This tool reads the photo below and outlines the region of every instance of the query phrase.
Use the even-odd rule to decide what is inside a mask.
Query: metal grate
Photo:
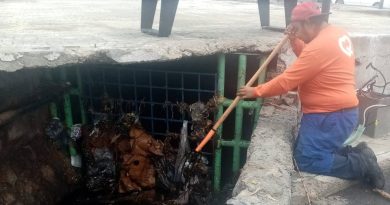
[[[155,136],[164,136],[169,132],[179,132],[183,120],[190,120],[185,112],[180,112],[180,103],[191,104],[200,101],[205,103],[215,95],[217,87],[217,74],[215,73],[176,71],[145,69],[105,67],[107,68],[94,68],[82,69],[81,76],[83,86],[82,97],[88,111],[88,119],[93,120],[102,114],[102,109],[104,96],[107,96],[112,107],[113,116],[117,117],[124,113],[133,112],[139,114],[141,122],[146,129]]]
[[[65,68],[58,72],[54,72],[49,75],[53,81],[69,81],[75,87],[70,92],[64,95],[64,100],[57,105],[52,102],[51,107],[52,116],[57,116],[64,119],[67,126],[71,127],[74,123],[86,123],[109,116],[113,121],[124,113],[134,112],[139,115],[142,126],[156,138],[163,140],[168,132],[179,133],[183,120],[190,121],[189,127],[193,128],[188,113],[180,111],[183,103],[188,105],[200,101],[204,103],[217,96],[218,102],[223,98],[223,103],[218,103],[218,111],[213,116],[209,116],[211,121],[221,117],[225,108],[233,101],[228,97],[235,97],[236,89],[243,85],[246,78],[254,73],[266,58],[255,55],[242,54],[225,56],[224,54],[219,54],[217,62],[214,55],[204,58],[191,58],[173,62],[155,63],[146,63],[127,65],[83,65],[70,68],[67,73]],[[214,190],[219,191],[223,182],[230,181],[245,161],[245,155],[249,142],[250,137],[258,118],[262,100],[258,99],[254,101],[241,101],[236,108],[235,115],[226,119],[225,126],[220,126],[214,141],[202,152],[209,161],[213,161],[213,167],[210,171],[214,172]],[[112,106],[111,115],[107,115],[101,112],[104,99],[109,99]],[[259,83],[264,82],[265,72],[259,76]],[[57,109],[58,105],[64,109]],[[213,71],[213,67],[218,68]]]

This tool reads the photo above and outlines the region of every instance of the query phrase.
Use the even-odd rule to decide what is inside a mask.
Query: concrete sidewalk
[[[298,173],[294,173],[292,180],[292,197],[291,204],[304,204],[308,202],[307,196],[308,194],[311,200],[317,200],[328,196],[334,194],[355,184],[360,182],[356,181],[352,181],[344,180],[332,177],[318,175],[314,175],[306,173],[302,173],[302,176],[299,176]],[[377,156],[379,164],[383,170],[390,170],[390,135],[385,136],[377,138],[372,138],[364,135],[352,144],[355,145],[360,142],[365,141],[374,151]],[[308,192],[307,194],[304,188],[304,183]]]
[[[268,52],[279,42],[283,34],[261,29],[256,0],[241,1],[237,0],[180,0],[171,36],[167,38],[159,38],[141,33],[140,28],[140,10],[141,0],[70,0],[66,1],[56,0],[2,0],[0,4],[0,70],[13,71],[24,68],[45,67],[55,67],[61,65],[91,61],[111,63],[130,63],[150,61],[162,61],[178,59],[183,57],[209,55],[221,52]],[[339,5],[331,5],[330,23],[342,26],[355,35],[369,35],[373,36],[390,34],[389,10],[382,10],[366,7],[358,7]],[[271,4],[271,26],[284,27],[284,13],[283,6],[279,4]],[[159,20],[159,8],[156,13],[154,27],[157,28]]]

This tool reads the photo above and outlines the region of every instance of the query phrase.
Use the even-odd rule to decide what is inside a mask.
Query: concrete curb
[[[283,109],[273,109],[273,107],[266,107],[262,108],[261,116],[257,127],[253,133],[250,145],[247,152],[247,161],[242,171],[233,191],[233,198],[227,201],[227,204],[235,205],[258,204],[270,205],[291,204],[291,173],[293,169],[291,146],[292,131],[296,125],[297,116],[296,107],[281,106]]]

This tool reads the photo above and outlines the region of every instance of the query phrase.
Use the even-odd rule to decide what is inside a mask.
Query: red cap
[[[311,17],[318,16],[327,15],[331,13],[321,13],[320,7],[314,2],[303,2],[294,7],[294,8],[292,11],[291,20],[292,22],[297,21],[304,21],[310,19]]]

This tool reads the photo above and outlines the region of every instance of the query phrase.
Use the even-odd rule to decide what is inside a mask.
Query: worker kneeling
[[[365,143],[361,143],[354,147],[344,147],[343,144],[357,125],[358,119],[358,101],[355,90],[355,58],[350,38],[345,30],[327,23],[326,18],[329,13],[323,14],[316,3],[310,2],[304,2],[296,6],[292,12],[291,23],[287,28],[286,32],[289,36],[290,43],[297,58],[295,62],[281,74],[270,81],[255,87],[243,87],[238,90],[237,95],[243,98],[268,97],[279,95],[297,89],[301,102],[303,114],[299,134],[294,151],[294,155],[298,168],[302,171],[348,179],[360,179],[366,182],[374,188],[383,189],[385,182],[384,175],[377,162],[375,154]]]

